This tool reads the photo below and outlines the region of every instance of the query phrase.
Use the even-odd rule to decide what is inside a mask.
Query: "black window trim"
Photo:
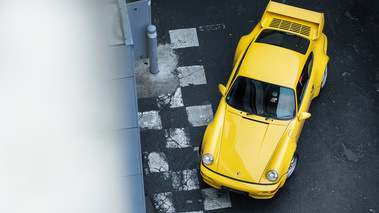
[[[243,61],[251,45],[255,38],[253,38],[246,49],[240,61],[233,77],[231,81],[228,89],[230,89],[238,74]]]
[[[304,69],[306,64],[311,62],[312,60],[312,63],[309,65],[311,66],[310,70],[308,74],[308,78],[303,88],[301,96],[299,101],[297,101],[299,106],[298,107],[298,111],[299,111],[302,105],[304,96],[306,91],[308,88],[309,80],[310,80],[313,68],[314,60],[313,62],[314,57],[314,56],[313,52],[310,52],[310,53],[303,68]],[[297,99],[297,94],[296,97]]]

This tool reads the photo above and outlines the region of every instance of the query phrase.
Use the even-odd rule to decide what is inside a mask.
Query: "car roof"
[[[276,46],[262,43],[252,43],[241,65],[240,75],[265,82],[287,87],[291,88],[295,88],[297,80],[301,74],[303,66],[305,62],[306,56],[291,50]]]

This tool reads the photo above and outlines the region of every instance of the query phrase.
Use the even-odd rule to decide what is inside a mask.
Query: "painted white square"
[[[148,162],[149,170],[151,173],[158,172],[166,172],[169,170],[169,166],[165,155],[163,152],[153,152],[148,155]]]
[[[185,170],[177,172],[173,172],[171,177],[172,183],[174,190],[181,191],[185,191],[199,189],[199,183],[196,169],[192,170]]]
[[[189,147],[191,146],[190,141],[188,137],[188,134],[184,128],[172,128],[168,130],[165,130],[166,144],[166,148],[182,148]]]
[[[204,200],[204,209],[205,211],[219,209],[228,208],[232,206],[228,192],[225,192],[225,191],[213,188],[205,188],[207,189],[202,189],[202,192]]]
[[[140,128],[143,130],[144,129],[162,129],[161,119],[158,111],[149,111],[145,112],[140,112],[138,113],[139,121]]]
[[[155,194],[153,197],[155,209],[159,212],[171,213],[175,213],[176,211],[176,210],[173,204],[173,196],[172,192],[167,192],[163,193]]]
[[[204,67],[200,65],[193,65],[195,66],[191,66],[179,67],[177,68],[179,80],[180,82],[180,86],[183,87],[191,85],[200,85],[208,83],[206,81]]]
[[[207,104],[209,105],[194,106],[186,107],[186,111],[188,116],[188,119],[191,125],[195,127],[201,126],[205,126],[209,124],[213,119],[213,113],[211,104]]]
[[[159,95],[157,99],[157,103],[158,107],[168,106],[171,108],[175,108],[184,106],[182,96],[181,88],[179,87],[178,87],[174,94],[167,93],[162,95]]]
[[[199,46],[199,45],[196,28],[186,28],[188,29],[183,29],[171,30],[169,31],[171,43],[173,45],[173,49],[184,48],[190,47],[194,47]]]

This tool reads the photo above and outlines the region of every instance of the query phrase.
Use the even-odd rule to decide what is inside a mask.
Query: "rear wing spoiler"
[[[282,30],[290,31],[292,33],[297,33],[308,37],[312,40],[316,40],[322,33],[324,26],[324,14],[322,13],[312,11],[283,4],[271,1],[270,1],[262,17],[261,22],[261,26],[265,28],[278,28]]]

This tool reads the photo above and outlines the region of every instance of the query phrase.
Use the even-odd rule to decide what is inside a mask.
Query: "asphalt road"
[[[376,36],[379,31],[379,0],[366,1],[326,0],[316,1],[306,0],[302,1],[286,0],[285,4],[325,13],[325,23],[324,32],[328,38],[328,54],[330,58],[327,82],[319,97],[313,100],[309,112],[313,115],[305,123],[297,148],[300,158],[298,166],[294,174],[278,192],[275,197],[269,200],[257,200],[237,194],[229,193],[231,203],[230,207],[204,212],[379,212],[379,203],[377,198],[379,157],[378,152],[379,127],[378,123],[379,77],[378,65],[379,43]],[[259,21],[269,1],[226,0],[210,1],[195,0],[191,1],[158,0],[152,2],[152,14],[153,22],[157,27],[159,44],[170,43],[169,31],[175,29],[196,28],[199,44],[196,48],[179,49],[175,50],[179,57],[179,66],[189,66],[200,62],[204,67],[207,84],[182,88],[185,105],[211,104],[213,112],[215,113],[221,96],[218,92],[217,85],[226,83],[231,72],[234,52],[240,37],[250,32]],[[184,151],[169,154],[168,161],[175,161],[178,169],[196,169],[200,159],[195,154]],[[158,174],[145,175],[145,191],[153,200],[154,194],[172,186],[162,181]],[[165,148],[155,144],[161,138],[151,131],[141,133],[143,150],[145,154],[155,146],[161,150]],[[204,211],[200,201],[180,204],[181,209],[176,208],[177,212]],[[191,145],[196,146],[204,133],[205,127],[190,128]],[[182,117],[182,111],[178,109],[169,113],[167,120],[174,122]],[[153,99],[138,100],[140,110],[148,110]],[[181,192],[178,196],[201,196],[192,192]],[[199,179],[200,190],[209,187]],[[178,198],[173,198],[174,205],[178,205]],[[183,127],[191,127],[187,121]],[[190,204],[197,206],[193,209]],[[180,165],[180,161],[186,162]]]

